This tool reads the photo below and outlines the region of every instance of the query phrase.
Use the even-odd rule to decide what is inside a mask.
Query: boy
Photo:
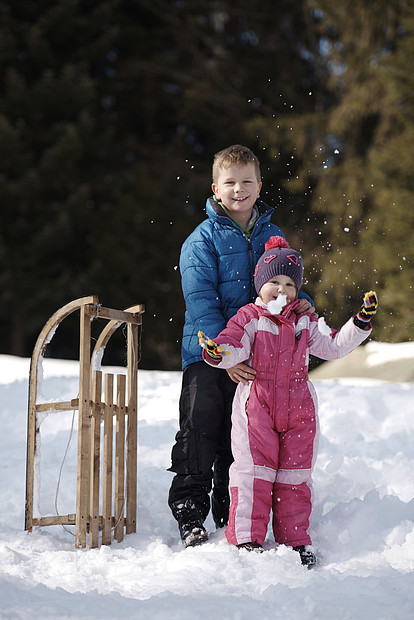
[[[371,333],[370,319],[376,312],[378,302],[375,292],[366,293],[359,313],[347,321],[339,331],[331,330],[325,325],[321,329],[315,315],[303,314],[299,316],[294,312],[303,276],[302,256],[290,247],[284,238],[274,236],[265,244],[265,252],[256,265],[255,286],[259,296],[256,301],[240,309],[214,341],[204,339],[204,333],[199,333],[200,343],[204,348],[203,357],[208,364],[222,368],[247,359],[256,370],[255,380],[248,386],[239,384],[234,400],[232,416],[232,447],[234,461],[230,469],[230,485],[231,499],[229,523],[226,532],[228,542],[242,548],[261,551],[266,536],[270,513],[273,508],[273,530],[276,543],[290,546],[299,553],[303,564],[311,569],[316,563],[316,556],[306,547],[312,543],[308,531],[312,506],[311,477],[318,444],[317,400],[315,390],[309,381],[307,369],[309,354],[328,360],[344,357],[365,340]]]
[[[213,477],[212,512],[216,527],[227,525],[229,508],[228,471],[233,459],[230,444],[231,414],[232,403],[237,383],[247,384],[254,379],[255,371],[247,364],[241,363],[226,371],[211,368],[203,362],[197,334],[200,329],[213,338],[223,329],[230,318],[244,305],[255,299],[253,273],[257,261],[263,252],[265,242],[273,235],[284,236],[282,231],[269,220],[274,210],[259,199],[262,184],[258,159],[247,147],[234,145],[216,153],[213,163],[213,196],[206,201],[207,217],[184,242],[180,258],[180,269],[186,308],[182,345],[183,380],[179,406],[180,426],[172,452],[172,464],[170,470],[176,474],[171,485],[168,502],[179,527],[181,538],[186,547],[204,543],[208,537],[203,525],[210,508],[210,494]],[[309,296],[303,295],[297,312],[309,311],[312,306]]]

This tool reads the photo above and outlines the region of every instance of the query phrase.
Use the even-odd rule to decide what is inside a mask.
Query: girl
[[[247,360],[256,371],[255,379],[246,385],[239,382],[233,403],[232,420],[232,449],[234,461],[230,469],[230,513],[226,536],[230,543],[249,550],[262,550],[272,509],[275,542],[290,546],[299,552],[302,563],[310,568],[316,564],[316,556],[306,547],[312,543],[308,532],[312,507],[311,474],[317,451],[318,439],[317,400],[315,390],[308,378],[308,366],[309,354],[328,360],[344,357],[365,340],[371,332],[370,318],[375,314],[378,302],[375,292],[366,293],[361,310],[338,331],[329,329],[322,319],[313,314],[295,314],[303,274],[302,257],[281,237],[272,237],[266,244],[264,253],[258,261],[255,273],[255,286],[259,296],[256,301],[241,308],[214,341],[208,339],[200,332],[199,337],[204,359],[211,366],[226,368]]]

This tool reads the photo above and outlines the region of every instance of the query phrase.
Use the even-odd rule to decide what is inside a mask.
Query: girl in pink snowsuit
[[[297,293],[302,283],[303,269],[301,256],[280,237],[273,237],[266,243],[266,251],[259,260],[255,274],[255,286],[260,295],[255,302],[242,307],[213,342],[200,333],[200,344],[204,347],[203,356],[208,364],[226,369],[247,360],[257,372],[254,381],[247,385],[239,383],[233,403],[232,420],[232,449],[234,461],[230,469],[230,513],[226,536],[229,543],[249,549],[261,548],[265,539],[271,511],[273,511],[273,531],[276,542],[294,547],[300,553],[302,562],[310,567],[316,562],[315,556],[305,547],[312,543],[308,532],[312,505],[311,475],[318,448],[317,396],[308,378],[308,366],[309,354],[328,360],[344,357],[366,339],[371,332],[370,318],[376,312],[377,300],[374,292],[365,294],[364,304],[357,316],[352,318],[338,331],[331,330],[313,314],[296,315]]]

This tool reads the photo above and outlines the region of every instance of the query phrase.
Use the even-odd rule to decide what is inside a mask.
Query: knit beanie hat
[[[301,255],[296,251],[290,248],[289,244],[283,237],[277,236],[273,236],[265,243],[265,251],[257,263],[254,275],[254,284],[258,294],[263,285],[273,277],[279,275],[285,275],[290,277],[295,283],[298,290],[300,289],[302,283],[303,273],[303,265]]]

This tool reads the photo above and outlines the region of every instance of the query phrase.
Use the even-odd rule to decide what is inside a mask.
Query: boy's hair
[[[215,154],[213,162],[212,175],[213,183],[216,184],[221,169],[225,169],[233,165],[246,165],[253,162],[258,183],[261,179],[260,164],[258,159],[248,147],[236,144],[226,148]]]

